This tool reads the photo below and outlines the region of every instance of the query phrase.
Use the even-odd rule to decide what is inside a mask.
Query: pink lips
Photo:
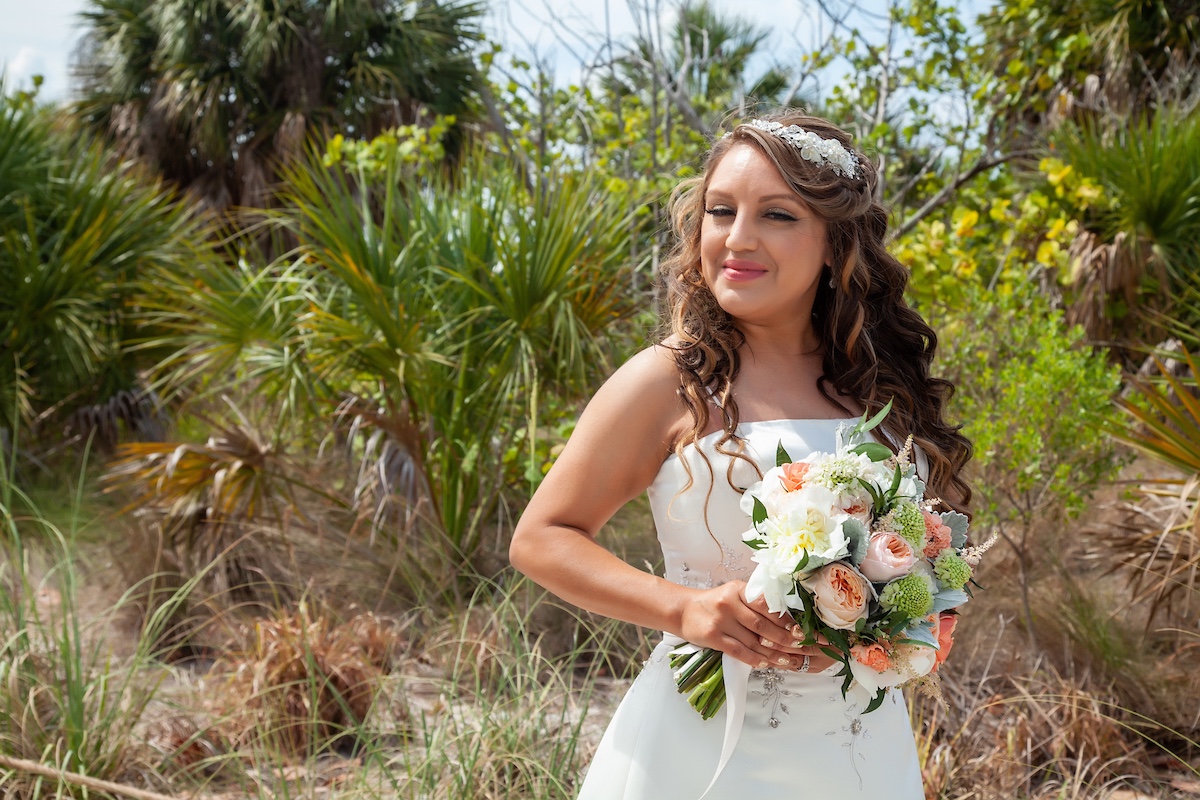
[[[732,259],[723,262],[722,271],[726,279],[732,282],[742,282],[754,280],[766,274],[766,269],[761,265],[754,262]]]

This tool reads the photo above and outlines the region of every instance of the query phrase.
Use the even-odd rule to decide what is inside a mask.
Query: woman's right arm
[[[714,647],[756,667],[765,663],[794,668],[801,660],[786,622],[770,615],[762,604],[746,605],[740,580],[707,590],[685,587],[630,566],[595,541],[598,531],[621,506],[641,493],[654,480],[675,438],[687,423],[686,412],[677,394],[678,378],[672,355],[663,348],[652,348],[639,353],[616,372],[589,403],[559,458],[535,493],[517,525],[510,549],[512,566],[563,599],[584,609],[646,627],[672,632],[697,645]],[[776,646],[761,644],[764,636]]]

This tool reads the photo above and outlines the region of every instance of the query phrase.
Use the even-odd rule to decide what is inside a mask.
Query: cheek
[[[714,231],[711,226],[706,225],[701,229],[700,244],[700,253],[702,266],[706,267],[714,263],[719,256],[723,245],[723,238]]]

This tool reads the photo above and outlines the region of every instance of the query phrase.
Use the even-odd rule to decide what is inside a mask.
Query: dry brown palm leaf
[[[376,532],[391,528],[406,532],[433,509],[423,456],[426,448],[425,439],[404,408],[398,410],[375,407],[364,398],[349,395],[338,407],[335,420],[348,426],[344,434],[347,455],[352,463],[357,462],[352,502],[361,516],[369,519],[369,544],[374,544]]]
[[[1163,613],[1173,617],[1191,618],[1200,598],[1196,589],[1200,586],[1200,477],[1194,476],[1174,487],[1171,481],[1144,484],[1138,488],[1140,500],[1123,505],[1123,517],[1109,526],[1092,532],[1104,551],[1103,557],[1111,560],[1110,572],[1121,571],[1126,572],[1131,592],[1129,604],[1148,603],[1150,622]]]
[[[1114,569],[1126,569],[1134,594],[1132,600],[1149,602],[1151,620],[1160,612],[1181,606],[1186,616],[1200,596],[1200,401],[1195,394],[1200,384],[1200,369],[1192,355],[1181,347],[1178,358],[1164,362],[1156,356],[1153,361],[1161,377],[1158,381],[1131,378],[1132,396],[1119,398],[1116,403],[1128,416],[1127,423],[1110,428],[1112,435],[1181,473],[1180,477],[1149,480],[1140,487],[1141,500],[1135,505],[1126,505],[1124,519],[1100,534],[1100,542],[1111,552]]]
[[[278,518],[286,507],[299,514],[292,491],[296,481],[285,456],[252,426],[234,406],[238,422],[227,427],[214,426],[217,430],[203,445],[167,442],[133,443],[120,446],[106,474],[107,491],[124,490],[132,492],[133,498],[124,510],[151,507],[162,509],[169,521],[177,522],[200,517],[212,522],[233,522],[254,519],[266,515]]]

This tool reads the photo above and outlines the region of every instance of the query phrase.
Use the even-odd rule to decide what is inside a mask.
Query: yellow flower
[[[935,221],[930,225],[929,232],[929,242],[928,246],[931,255],[935,255],[940,254],[946,244],[944,239],[946,228],[945,224],[940,221]]]
[[[1101,199],[1103,195],[1103,191],[1101,187],[1088,179],[1086,179],[1074,190],[1075,199],[1085,205],[1093,203]]]
[[[1053,266],[1056,262],[1056,257],[1060,251],[1060,245],[1056,242],[1047,240],[1042,242],[1038,248],[1036,258],[1037,262],[1045,266]]]
[[[960,238],[968,237],[974,235],[974,227],[979,219],[979,215],[977,211],[971,210],[967,210],[957,221],[955,229],[955,235]]]

